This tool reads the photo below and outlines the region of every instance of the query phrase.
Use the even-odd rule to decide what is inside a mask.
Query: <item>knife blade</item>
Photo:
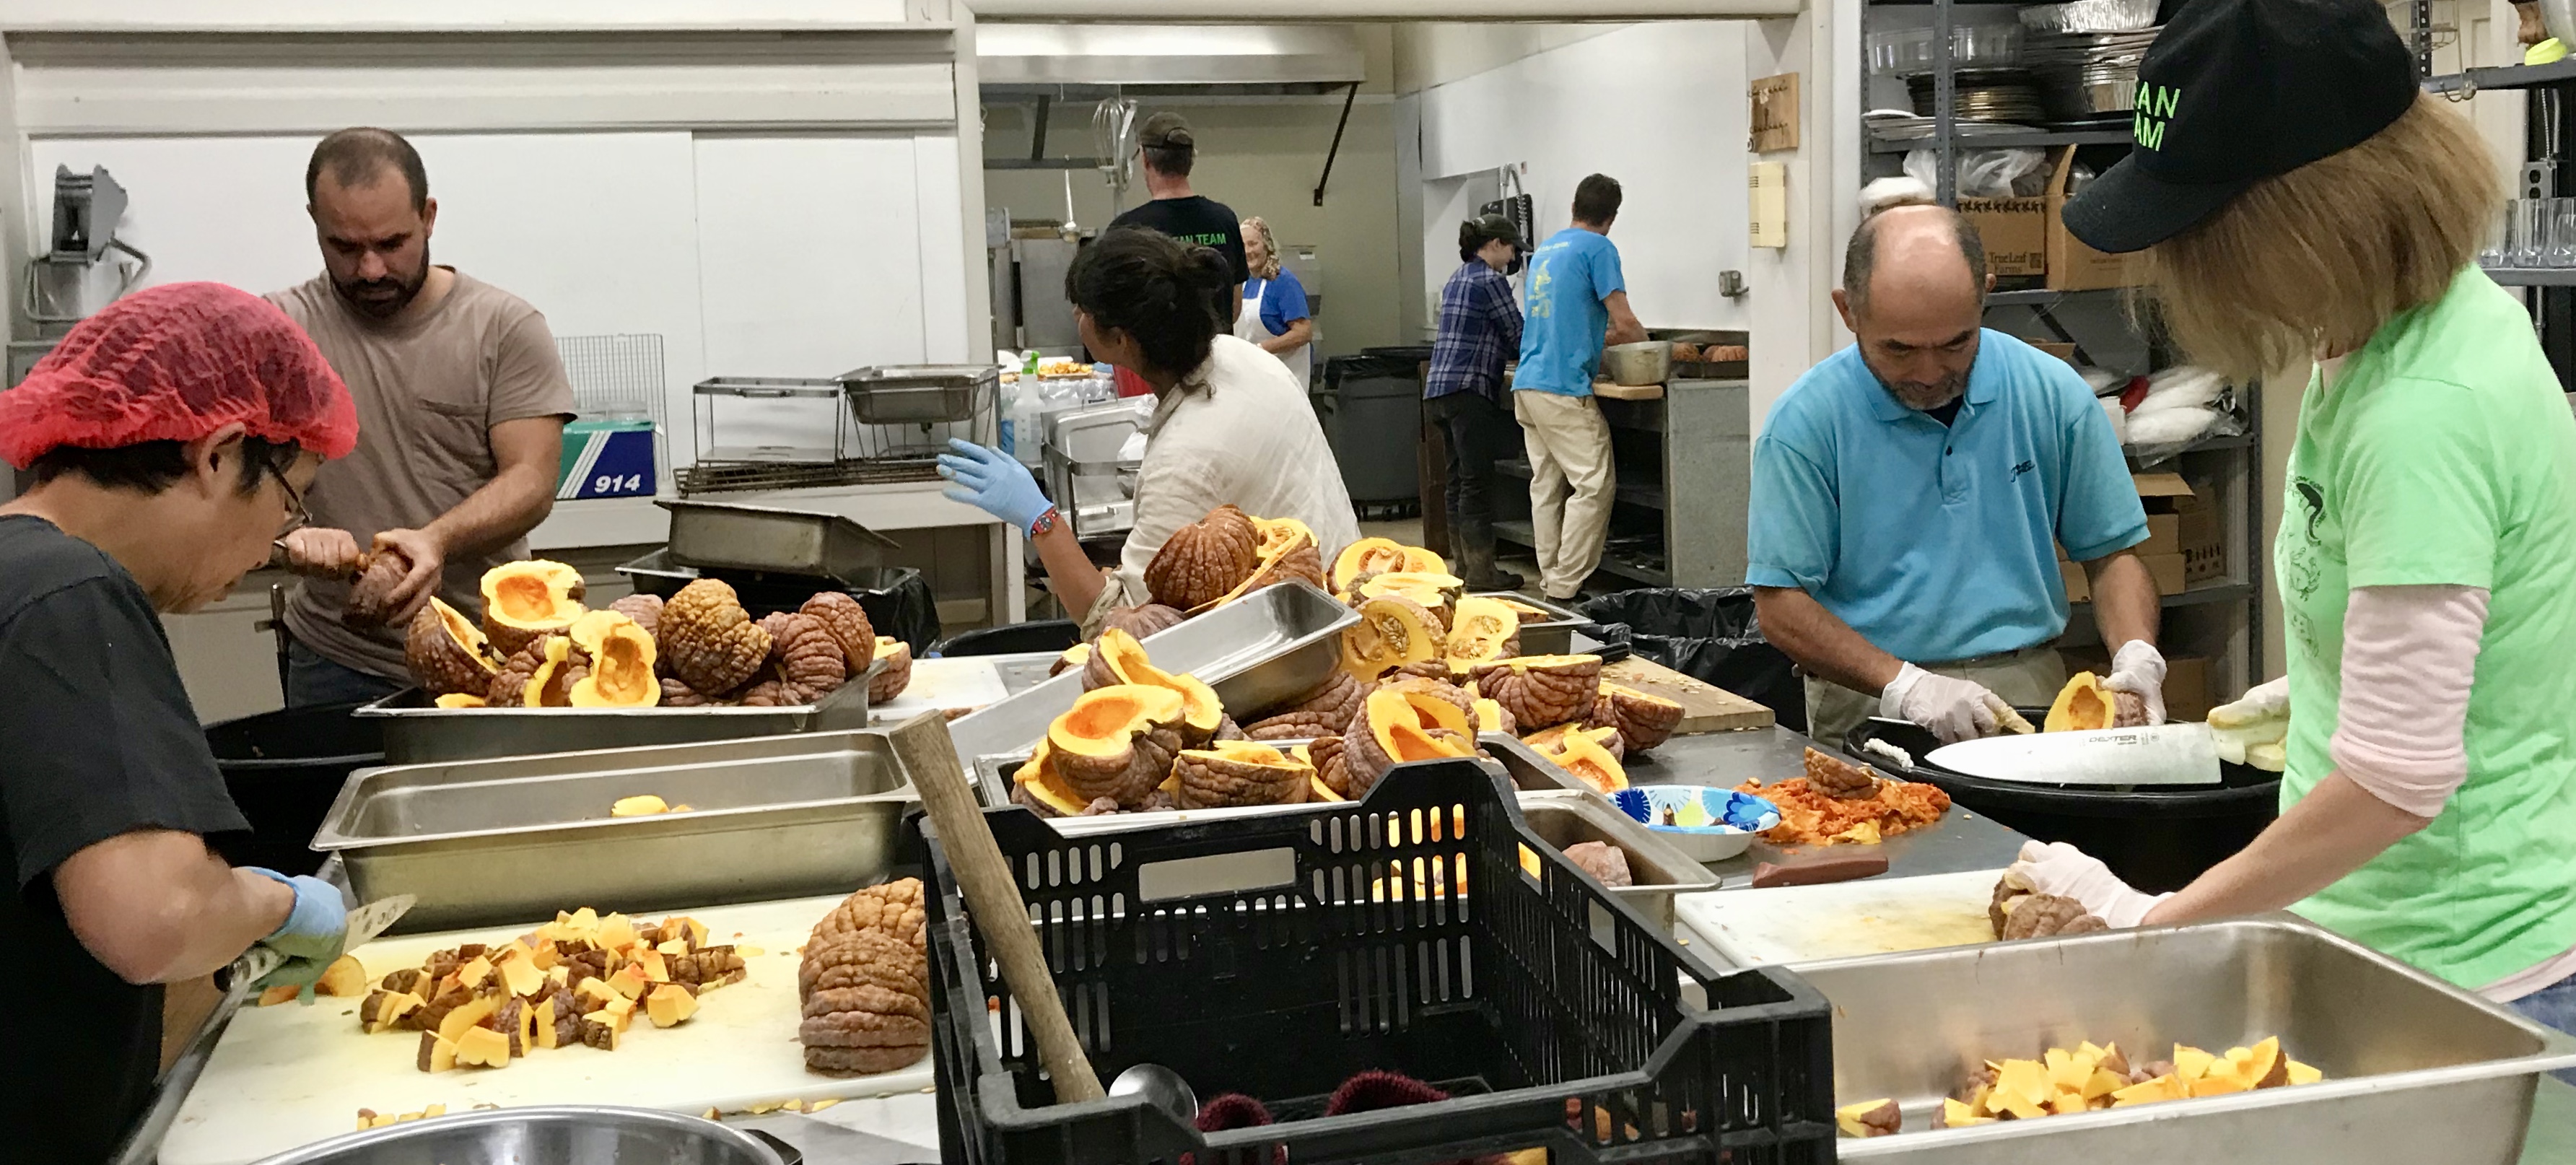
[[[1989,779],[2029,783],[2130,786],[2145,785],[2215,785],[2222,780],[2216,741],[2206,724],[2190,723],[2137,728],[2043,733],[1988,738],[1943,746],[1923,759],[1952,772]]]

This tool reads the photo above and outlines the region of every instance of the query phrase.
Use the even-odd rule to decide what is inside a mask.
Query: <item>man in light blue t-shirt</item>
[[[1598,565],[1606,536],[1614,486],[1608,428],[1592,396],[1592,382],[1605,345],[1646,340],[1646,334],[1628,305],[1618,251],[1606,237],[1621,205],[1622,191],[1616,180],[1596,173],[1578,183],[1572,207],[1573,226],[1556,233],[1531,253],[1527,266],[1525,317],[1517,372],[1512,382],[1515,418],[1522,424],[1532,472],[1531,507],[1542,591],[1549,599],[1570,600]]]
[[[1778,399],[1756,444],[1749,521],[1747,583],[1755,588],[1761,630],[1805,671],[1810,733],[1832,745],[1871,713],[1914,721],[1947,742],[1993,734],[2013,705],[2047,705],[2067,678],[2054,646],[2069,617],[2055,546],[2086,568],[2103,643],[2120,645],[2108,686],[2138,694],[2152,722],[2162,722],[2165,663],[2155,646],[2160,602],[2152,576],[2131,550],[2148,536],[2143,509],[2109,421],[2088,387],[2065,362],[1980,325],[1988,279],[1976,229],[1952,210],[1919,205],[1884,210],[1864,220],[1846,252],[1844,284],[1832,297],[1858,342],[1813,367]]]

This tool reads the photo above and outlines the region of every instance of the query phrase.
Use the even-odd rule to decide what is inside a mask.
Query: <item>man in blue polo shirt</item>
[[[1514,415],[1522,426],[1532,471],[1531,508],[1542,592],[1551,599],[1570,600],[1598,565],[1607,533],[1615,484],[1608,427],[1593,398],[1592,383],[1606,344],[1644,341],[1648,336],[1629,307],[1618,250],[1607,238],[1623,199],[1619,183],[1596,173],[1578,183],[1572,207],[1573,225],[1546,239],[1529,257],[1518,368],[1512,384]]]
[[[1988,277],[1976,228],[1947,208],[1913,204],[1869,216],[1852,237],[1835,303],[1859,342],[1820,363],[1782,394],[1755,445],[1747,582],[1754,587],[1762,631],[1804,669],[1811,734],[1833,745],[1871,713],[1921,723],[1946,742],[1993,734],[2011,706],[2048,704],[2067,676],[2052,643],[2064,630],[2069,612],[2053,543],[2087,569],[2102,641],[2120,645],[2108,686],[2137,693],[2160,723],[2165,662],[2155,647],[2160,600],[2149,572],[2130,550],[2148,536],[2143,511],[2110,424],[2087,386],[2064,362],[1980,325]]]

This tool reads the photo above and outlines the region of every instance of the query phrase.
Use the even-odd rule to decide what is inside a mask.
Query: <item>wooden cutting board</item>
[[[1641,385],[1637,386],[1623,385],[1607,380],[1596,380],[1592,385],[1594,395],[1602,398],[1635,401],[1659,400],[1667,394],[1665,384]]]
[[[546,1104],[620,1105],[701,1114],[711,1107],[731,1111],[788,1100],[846,1099],[922,1091],[933,1084],[931,1057],[891,1073],[845,1079],[807,1071],[799,1042],[798,951],[816,922],[842,900],[833,896],[680,911],[706,923],[715,939],[762,950],[745,956],[749,978],[705,996],[698,1014],[680,1027],[659,1030],[640,1017],[615,1053],[585,1047],[536,1051],[503,1069],[458,1069],[430,1075],[416,1070],[417,1032],[363,1034],[354,1015],[359,999],[320,998],[313,1006],[246,1007],[234,1017],[176,1118],[159,1153],[160,1165],[241,1165],[354,1130],[356,1109],[412,1113],[436,1102],[459,1114],[479,1104],[506,1107]],[[529,925],[379,939],[354,952],[372,979],[460,943],[498,941],[536,928]]]
[[[1695,933],[1719,956],[1738,967],[1779,964],[1992,942],[1992,929],[1986,912],[2000,869],[1891,879],[1885,877],[1815,886],[1723,891],[1678,896],[1674,901],[1677,923]]]
[[[1770,708],[1632,654],[1630,658],[1603,666],[1602,680],[1680,703],[1685,711],[1675,734],[1683,735],[1768,728],[1776,719]]]

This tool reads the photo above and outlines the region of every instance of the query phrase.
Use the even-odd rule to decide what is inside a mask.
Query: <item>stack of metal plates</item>
[[[2016,69],[1960,71],[1955,78],[1954,112],[1957,119],[1971,121],[2029,123],[2044,120],[2045,113],[2033,75],[2028,72]],[[1928,116],[1933,112],[1934,78],[1928,75],[1908,78],[1908,86],[1916,113]]]

